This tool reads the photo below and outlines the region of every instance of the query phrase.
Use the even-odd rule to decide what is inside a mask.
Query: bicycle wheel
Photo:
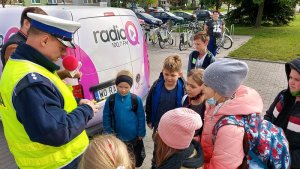
[[[165,41],[163,40],[157,40],[159,41],[159,45],[161,49],[164,49],[165,47]]]
[[[179,50],[182,51],[184,46],[183,42],[180,42],[179,45]]]
[[[173,44],[174,40],[173,42],[173,38],[174,37],[170,36],[168,38],[168,42],[170,45],[174,45]]]
[[[233,41],[231,37],[227,35],[225,35],[224,38],[222,48],[227,49],[231,48],[233,43]]]

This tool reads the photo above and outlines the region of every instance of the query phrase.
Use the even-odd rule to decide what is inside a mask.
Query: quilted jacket
[[[213,144],[212,137],[212,132],[214,127],[216,123],[222,116],[227,115],[246,115],[257,112],[259,113],[262,112],[263,106],[262,100],[260,96],[254,89],[241,85],[237,90],[234,98],[225,102],[215,106],[207,105],[207,109],[206,109],[203,129],[201,143],[204,153],[204,169],[235,169],[239,167],[242,163],[244,157],[243,144],[244,128],[232,125],[222,126],[224,127],[220,128],[217,134],[215,142]],[[219,108],[217,112],[213,115],[215,109]]]

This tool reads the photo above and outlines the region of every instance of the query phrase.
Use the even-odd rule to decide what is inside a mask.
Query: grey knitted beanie
[[[218,60],[207,67],[205,70],[203,78],[204,84],[211,88],[221,95],[227,97],[231,97],[242,83],[246,77],[248,72],[248,67],[246,63],[238,60],[232,59],[223,58],[223,59]]]

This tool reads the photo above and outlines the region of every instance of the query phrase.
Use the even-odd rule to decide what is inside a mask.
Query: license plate
[[[110,96],[112,94],[116,93],[117,91],[116,85],[113,85],[108,87],[95,91],[94,93],[96,102],[97,101],[98,102],[103,100]]]

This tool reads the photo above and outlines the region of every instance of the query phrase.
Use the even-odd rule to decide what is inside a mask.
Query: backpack
[[[276,126],[270,122],[266,120],[261,119],[259,114],[254,113],[250,115],[239,115],[225,116],[221,117],[214,127],[213,132],[213,142],[214,144],[217,134],[218,130],[225,125],[235,125],[239,126],[244,127],[245,131],[243,142],[244,147],[244,152],[246,155],[240,168],[246,168],[265,169],[269,168],[276,169],[286,169],[290,167],[291,158],[290,158],[288,141],[287,140],[282,129]]]
[[[115,131],[114,124],[115,117],[114,116],[115,114],[114,113],[115,97],[116,94],[115,93],[109,96],[109,104],[111,119],[111,125],[114,131]],[[137,99],[137,95],[136,95],[132,93],[130,93],[131,95],[132,110],[137,116],[138,103]]]
[[[132,111],[135,112],[136,115],[138,107],[137,95],[136,95],[132,93],[130,93],[131,95]],[[111,111],[111,113],[115,113],[112,111],[114,110],[115,98],[115,93],[109,96],[109,107]]]

